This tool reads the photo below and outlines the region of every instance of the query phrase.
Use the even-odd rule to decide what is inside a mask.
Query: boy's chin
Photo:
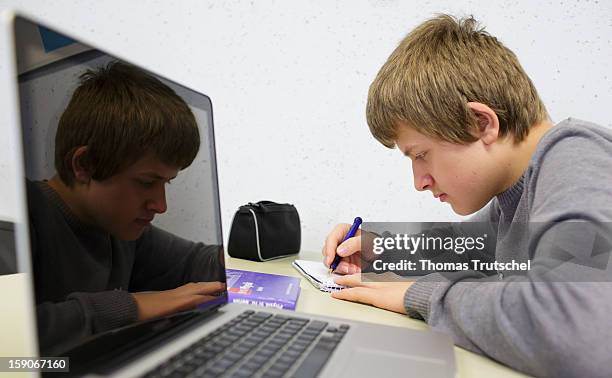
[[[466,216],[474,213],[481,209],[480,208],[476,208],[474,207],[457,205],[452,203],[450,203],[452,210],[457,214],[462,216]]]
[[[118,239],[124,241],[133,241],[139,239],[142,235],[145,229],[146,228],[140,228],[136,229],[128,230],[123,230],[119,232],[113,233],[113,237],[114,236]]]
[[[459,215],[464,216],[470,215],[475,213],[486,207],[490,200],[482,202],[474,203],[475,202],[469,203],[464,203],[460,204],[449,202],[454,212]]]

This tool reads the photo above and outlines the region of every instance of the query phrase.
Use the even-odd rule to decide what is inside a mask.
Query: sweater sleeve
[[[89,336],[133,323],[137,320],[137,305],[131,294],[123,290],[108,290],[96,292],[75,292],[62,296],[62,300],[55,301],[43,300],[36,304],[36,311],[39,345],[42,355],[57,355],[77,345]],[[44,277],[45,266],[41,263],[39,236],[40,229],[36,225],[32,219],[42,219],[46,221],[53,218],[44,216],[30,216],[30,228],[32,259],[36,278]],[[37,297],[43,295],[39,292],[43,287],[48,288],[48,284],[37,282]],[[39,198],[38,206],[30,206],[30,211],[39,210],[42,206]],[[28,193],[30,201],[36,194]],[[28,182],[28,189],[32,190],[33,185]]]
[[[419,278],[406,292],[404,299],[406,309],[422,316],[432,328],[452,335],[456,344],[478,353],[485,354],[516,369],[538,376],[612,376],[612,364],[608,358],[612,353],[610,315],[612,311],[612,288],[609,264],[611,246],[610,231],[612,187],[610,141],[595,141],[579,137],[562,139],[537,155],[529,173],[532,177],[528,185],[530,204],[528,217],[530,221],[529,250],[532,268],[525,276],[483,277],[477,272],[466,271],[443,274],[436,273]]]
[[[56,355],[74,346],[89,336],[135,322],[137,318],[137,306],[132,295],[125,291],[117,290],[92,293],[71,293],[65,301],[53,303],[49,302],[44,302],[37,305],[37,319],[40,347],[43,355]]]
[[[150,226],[138,241],[136,247],[136,252],[133,273],[130,285],[130,291],[159,290],[173,289],[189,282],[199,282],[224,281],[225,276],[222,247],[217,245],[207,245],[187,240],[165,231],[154,226]]]

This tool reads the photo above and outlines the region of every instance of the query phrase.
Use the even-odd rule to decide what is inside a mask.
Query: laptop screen
[[[211,98],[140,67],[23,18],[16,18],[15,28],[18,83],[31,247],[31,259],[40,355],[55,355],[116,329],[175,314],[197,307],[203,310],[226,303],[225,276]],[[14,255],[7,252],[2,257],[3,268],[16,270]],[[194,134],[189,120],[195,120],[199,134]]]
[[[17,261],[16,246],[14,231],[14,225],[12,222],[0,221],[0,275],[8,275],[18,273]]]

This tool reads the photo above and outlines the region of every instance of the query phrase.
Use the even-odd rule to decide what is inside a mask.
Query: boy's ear
[[[495,112],[491,108],[484,104],[476,102],[468,102],[467,105],[473,113],[477,120],[478,128],[475,133],[475,136],[481,140],[486,144],[490,144],[496,141],[499,136],[499,120]]]
[[[88,150],[87,146],[79,146],[74,152],[72,156],[71,164],[74,175],[75,181],[82,184],[88,184],[91,179],[90,168],[88,163],[87,165],[88,157]]]

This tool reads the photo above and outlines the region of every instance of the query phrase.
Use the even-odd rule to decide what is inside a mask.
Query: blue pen
[[[360,217],[356,217],[349,231],[346,235],[342,241],[342,243],[352,237],[354,237],[362,222],[362,220]],[[330,271],[333,272],[337,267],[341,260],[341,256],[340,256],[336,254],[335,258],[330,266]]]

